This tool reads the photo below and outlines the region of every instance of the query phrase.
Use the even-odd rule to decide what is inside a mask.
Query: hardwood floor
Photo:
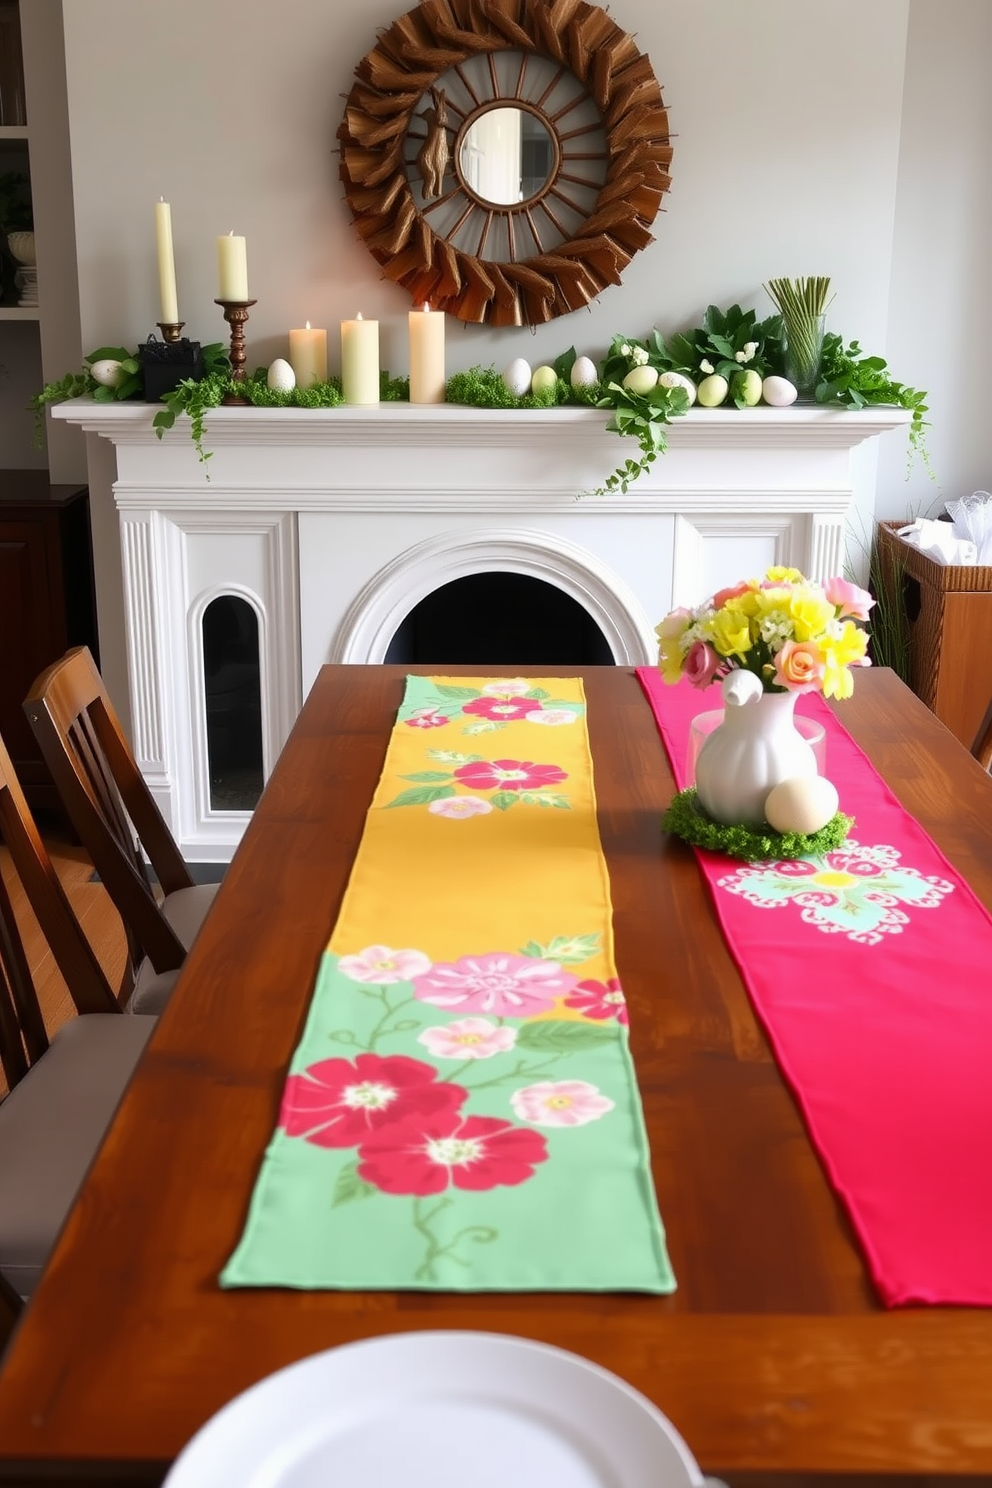
[[[83,930],[94,949],[113,987],[119,986],[125,963],[125,944],[121,921],[104,887],[93,879],[93,867],[83,848],[71,842],[65,829],[40,822],[45,842],[57,872]],[[75,1013],[65,982],[58,969],[13,869],[7,849],[0,842],[0,872],[7,887],[21,932],[49,1036]],[[0,1097],[7,1092],[0,1072]]]

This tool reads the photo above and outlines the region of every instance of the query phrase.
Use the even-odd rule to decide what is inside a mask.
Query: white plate
[[[317,1354],[272,1375],[235,1399],[202,1428],[175,1462],[164,1488],[440,1488],[699,1488],[704,1478],[683,1440],[656,1406],[618,1377],[580,1357],[540,1343],[506,1335],[450,1331],[386,1335]]]

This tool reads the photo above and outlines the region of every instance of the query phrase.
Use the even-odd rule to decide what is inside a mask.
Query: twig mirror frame
[[[380,34],[375,47],[359,62],[339,130],[341,177],[356,229],[387,278],[405,287],[416,304],[427,303],[466,322],[502,326],[536,325],[584,307],[607,286],[617,284],[634,254],[654,240],[650,229],[669,185],[672,154],[667,112],[649,59],[600,7],[579,0],[423,0]],[[576,78],[600,115],[606,148],[605,176],[590,214],[565,240],[524,259],[489,260],[464,251],[432,228],[411,187],[407,150],[412,124],[426,119],[418,110],[429,96],[438,108],[438,83],[447,73],[474,58],[505,51],[538,54]],[[437,151],[447,169],[450,152],[435,123]],[[543,116],[554,137],[556,162],[561,159],[561,137],[552,120]],[[500,101],[523,108],[526,104],[510,95]],[[472,202],[456,172],[456,189]],[[425,165],[436,180],[437,159]]]

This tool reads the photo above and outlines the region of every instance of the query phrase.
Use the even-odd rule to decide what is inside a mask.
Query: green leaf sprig
[[[695,382],[714,374],[725,377],[730,385],[730,395],[739,408],[748,406],[741,395],[741,378],[746,371],[754,371],[761,379],[780,369],[781,357],[782,319],[778,314],[759,321],[755,310],[743,310],[735,303],[726,312],[711,304],[706,310],[701,327],[669,336],[664,344],[671,368],[689,376]]]
[[[934,477],[925,443],[925,431],[929,426],[924,416],[928,412],[927,393],[904,385],[891,377],[885,358],[865,354],[856,340],[845,345],[840,334],[828,333],[824,336],[820,379],[815,392],[817,402],[856,409],[880,405],[898,406],[910,411],[912,416],[909,429],[910,453],[919,455],[931,479]]]

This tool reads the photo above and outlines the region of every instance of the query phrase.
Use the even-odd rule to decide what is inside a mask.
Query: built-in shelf
[[[25,307],[17,306],[0,306],[0,320],[17,321],[40,321],[40,306]]]

